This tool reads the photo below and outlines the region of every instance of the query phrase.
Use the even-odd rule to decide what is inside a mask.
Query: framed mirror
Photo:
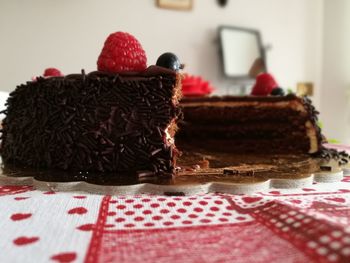
[[[244,80],[248,81],[254,79],[256,71],[265,72],[267,71],[266,67],[265,54],[261,39],[260,32],[257,30],[243,28],[231,26],[220,26],[218,30],[219,34],[219,47],[223,72],[226,77],[238,80]]]

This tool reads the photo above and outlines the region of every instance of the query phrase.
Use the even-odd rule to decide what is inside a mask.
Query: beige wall
[[[148,55],[149,64],[153,64],[162,52],[171,51],[176,52],[187,66],[187,71],[193,74],[199,74],[212,81],[221,94],[231,83],[221,79],[215,39],[217,26],[223,24],[249,27],[261,30],[265,44],[271,44],[273,48],[268,55],[268,66],[283,87],[294,87],[297,81],[312,81],[316,83],[315,103],[320,102],[318,89],[321,76],[322,32],[323,1],[319,0],[230,0],[228,6],[222,10],[214,0],[194,0],[194,10],[189,12],[170,11],[156,8],[154,0],[62,0],[58,1],[48,0],[10,0],[12,1],[0,0],[0,75],[0,90],[13,90],[16,84],[26,81],[33,75],[42,73],[43,69],[50,66],[58,67],[65,73],[79,72],[83,67],[88,71],[96,69],[96,61],[104,40],[110,32],[121,30],[134,34],[142,43]]]
[[[327,137],[341,141],[343,143],[350,143],[350,0],[326,0],[324,8],[324,49],[323,74],[321,94],[321,119],[324,125],[324,131]]]

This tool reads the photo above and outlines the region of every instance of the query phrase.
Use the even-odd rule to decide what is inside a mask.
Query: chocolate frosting
[[[160,175],[167,175],[173,173],[174,167],[174,146],[168,143],[165,131],[172,121],[177,119],[179,112],[174,102],[174,97],[179,86],[176,72],[160,67],[152,66],[143,72],[137,72],[118,74],[113,74],[101,72],[92,72],[88,74],[71,74],[64,77],[39,78],[35,81],[31,81],[19,86],[11,93],[7,103],[6,117],[3,122],[1,153],[3,160],[7,163],[38,168],[56,168],[77,171],[128,172],[145,172]]]

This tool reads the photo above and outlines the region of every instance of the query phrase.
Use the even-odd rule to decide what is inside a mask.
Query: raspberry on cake
[[[152,175],[160,176],[171,175],[174,171],[176,152],[173,138],[176,130],[176,124],[179,113],[178,104],[181,87],[181,75],[174,70],[157,66],[146,67],[146,56],[141,46],[135,38],[129,34],[117,32],[109,36],[98,60],[99,71],[89,73],[73,74],[48,78],[38,77],[37,81],[28,82],[17,87],[10,95],[3,125],[1,149],[1,155],[4,163],[39,168],[55,168],[73,171],[89,171],[116,172],[115,176],[121,176],[125,174]]]
[[[56,68],[49,68],[45,69],[45,70],[43,74],[44,77],[54,77],[63,76],[63,75],[60,70],[59,70]]]
[[[271,74],[267,73],[260,73],[256,78],[256,82],[252,89],[251,95],[258,96],[266,96],[270,94],[278,85],[274,78]]]
[[[130,71],[141,71],[146,69],[147,65],[147,60],[145,52],[141,45],[135,37],[127,33],[121,32],[116,32],[109,35],[105,42],[102,50],[97,62],[98,70],[106,72],[117,73],[125,72]]]

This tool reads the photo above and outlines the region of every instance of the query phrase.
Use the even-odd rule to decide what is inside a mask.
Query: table
[[[38,190],[31,186],[20,186],[0,185],[0,245],[1,249],[0,262],[166,262],[350,262],[350,175],[345,175],[341,183],[314,183],[311,187],[300,189],[274,189],[249,195],[209,194],[189,196],[128,195],[120,196],[89,194],[77,192],[59,192]]]

